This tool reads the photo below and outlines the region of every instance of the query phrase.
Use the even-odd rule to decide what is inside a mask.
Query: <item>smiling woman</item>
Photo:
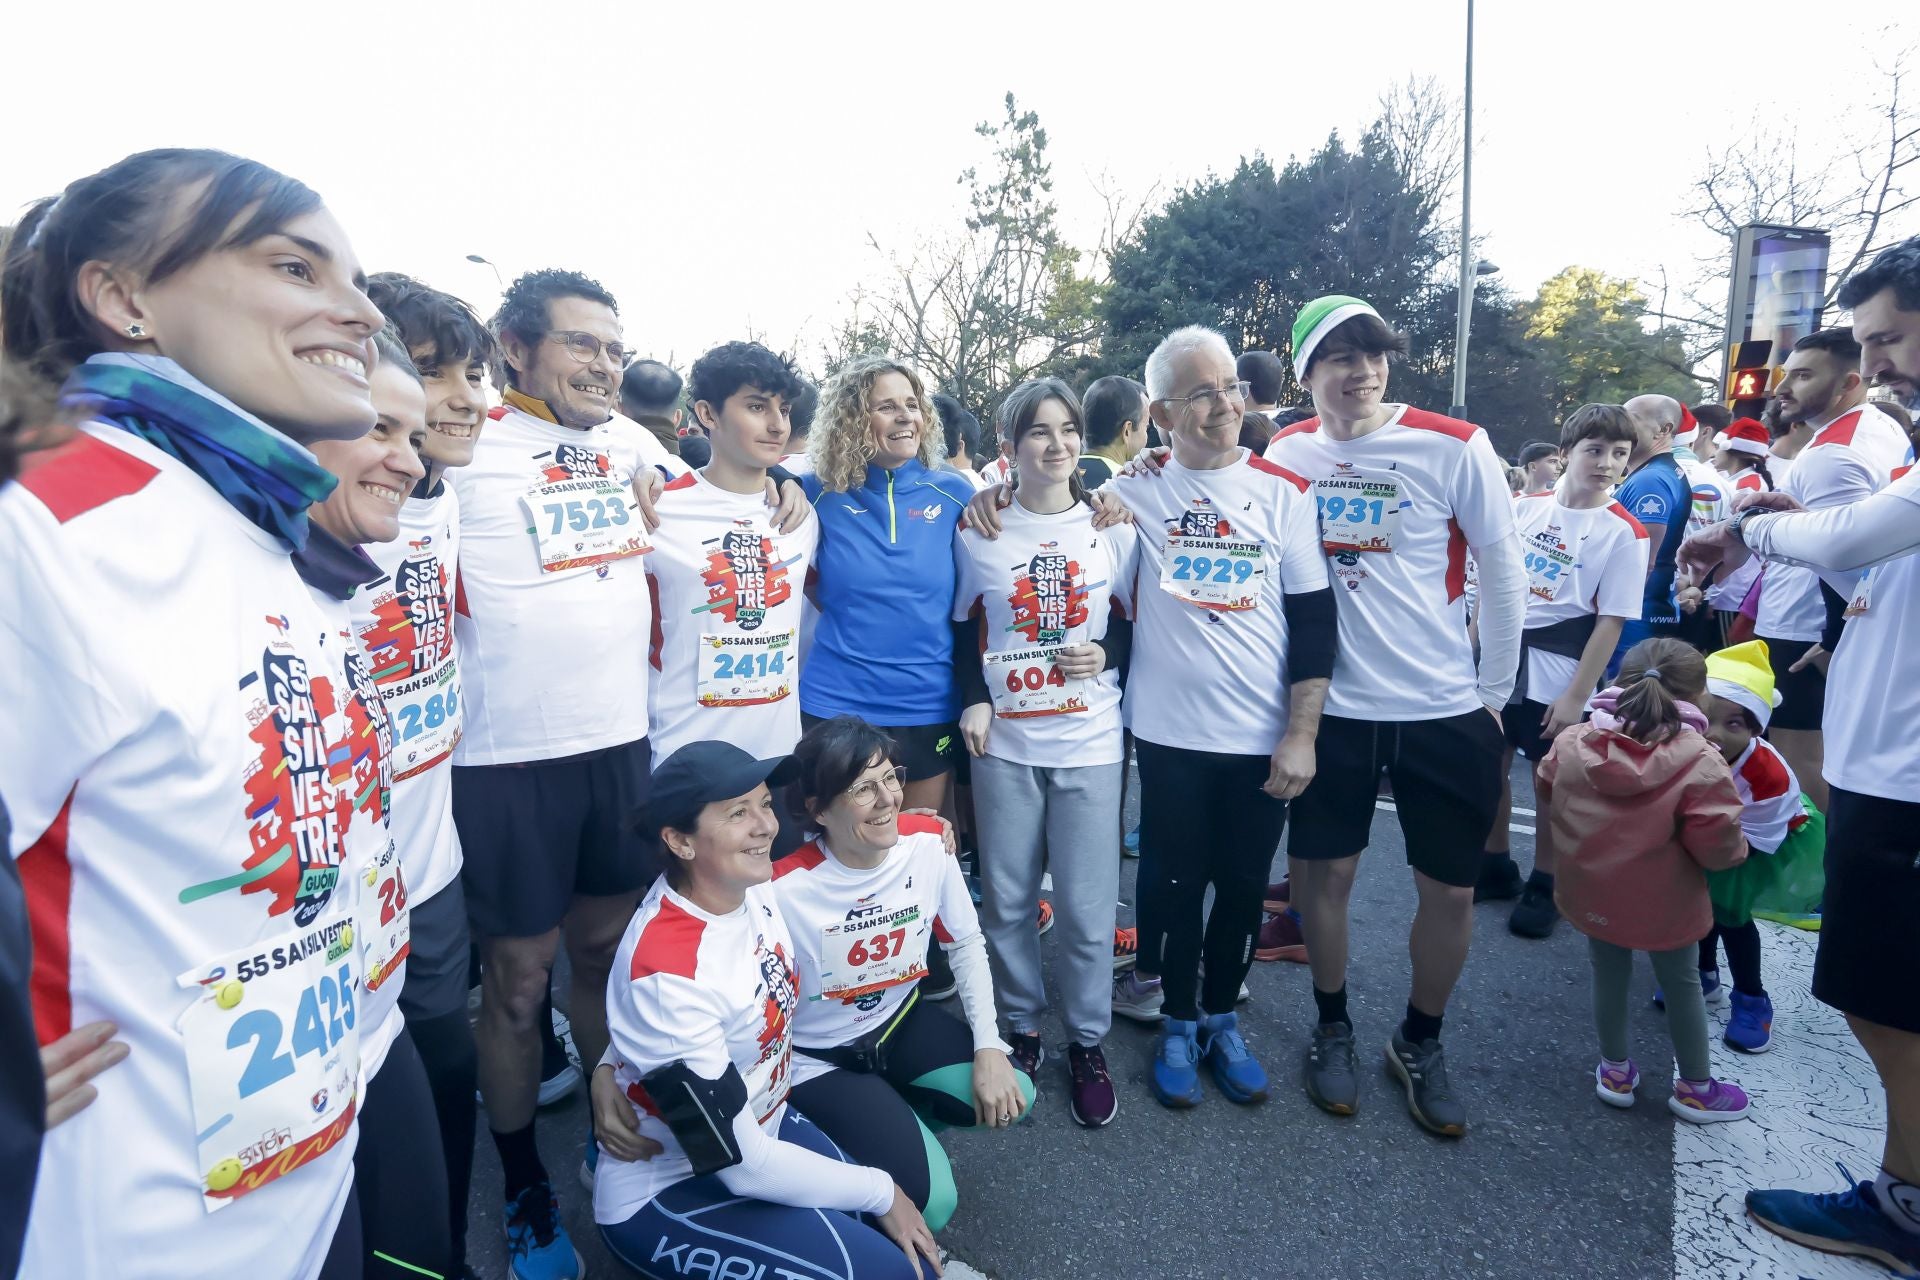
[[[321,541],[309,514],[337,485],[305,445],[361,438],[376,421],[369,383],[380,316],[367,299],[351,243],[311,189],[258,163],[218,152],[173,150],[136,154],[32,207],[10,244],[0,289],[5,358],[62,384],[63,409],[83,425],[0,497],[0,786],[15,822],[12,846],[34,910],[36,1032],[44,1044],[69,1032],[76,1011],[117,1024],[128,1058],[98,1078],[95,1103],[49,1135],[23,1264],[28,1273],[114,1274],[135,1257],[154,1274],[360,1275],[365,1261],[350,1155],[376,1129],[365,1085],[389,1044],[395,1064],[413,1051],[368,1010],[371,989],[400,990],[402,955],[380,950],[362,898],[386,848],[386,722],[360,654],[339,642],[351,623],[343,601],[292,557]],[[140,1208],[101,1219],[102,1202]],[[438,1271],[438,1254],[407,1259]]]

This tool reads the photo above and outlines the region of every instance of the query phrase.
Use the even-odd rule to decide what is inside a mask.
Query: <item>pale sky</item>
[[[301,5],[138,1],[68,4],[20,0],[7,14],[0,91],[0,216],[134,150],[163,145],[217,146],[262,160],[315,186],[344,223],[367,270],[402,269],[492,312],[499,293],[491,270],[463,259],[482,253],[505,273],[561,265],[599,277],[619,298],[630,343],[682,366],[708,346],[754,330],[817,365],[819,341],[856,286],[885,276],[866,235],[896,246],[959,227],[962,169],[989,159],[972,126],[998,116],[1009,88],[1046,126],[1065,225],[1090,249],[1101,209],[1092,181],[1104,172],[1124,191],[1168,190],[1260,150],[1278,163],[1316,148],[1334,128],[1353,138],[1375,114],[1379,93],[1410,74],[1461,79],[1464,0],[1397,0],[1315,5],[970,0],[967,4],[617,3],[612,0]],[[1774,0],[1617,0],[1601,5],[1479,0],[1477,17],[1473,227],[1508,287],[1523,295],[1569,263],[1630,275],[1688,266],[1702,239],[1675,216],[1708,147],[1748,129],[1757,116],[1799,121],[1804,155],[1835,147],[1852,110],[1881,88],[1873,62],[1920,35],[1909,0],[1866,0],[1828,7]]]

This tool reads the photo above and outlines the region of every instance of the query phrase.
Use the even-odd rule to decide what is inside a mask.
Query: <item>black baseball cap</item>
[[[651,775],[648,799],[642,808],[636,826],[654,836],[670,823],[681,820],[706,804],[743,795],[762,782],[775,787],[794,780],[799,768],[792,756],[758,759],[736,746],[720,741],[697,741],[683,745],[668,756]]]

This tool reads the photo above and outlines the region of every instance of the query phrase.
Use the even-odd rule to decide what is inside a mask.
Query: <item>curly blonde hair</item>
[[[861,484],[876,448],[868,425],[871,391],[878,378],[892,372],[906,377],[921,408],[923,422],[917,460],[929,469],[937,468],[945,456],[944,441],[937,411],[918,372],[908,364],[881,355],[855,359],[826,382],[819,391],[820,405],[809,440],[809,458],[826,491],[845,492]]]

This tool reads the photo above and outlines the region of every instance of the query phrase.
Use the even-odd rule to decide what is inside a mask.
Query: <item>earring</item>
[[[143,325],[137,322],[127,325],[126,332],[129,337],[137,340],[143,339],[147,336]]]

